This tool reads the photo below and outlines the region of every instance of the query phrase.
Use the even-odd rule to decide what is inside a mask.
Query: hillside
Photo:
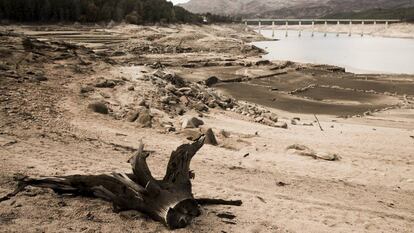
[[[414,1],[408,0],[396,0],[392,1],[384,0],[313,0],[309,1],[299,0],[294,1],[278,0],[273,1],[267,0],[237,0],[233,1],[219,0],[191,0],[190,2],[180,5],[189,11],[199,13],[210,12],[220,14],[241,15],[245,17],[267,17],[278,18],[309,17],[323,17],[327,15],[344,12],[357,12],[377,8],[388,9],[414,7]]]
[[[217,14],[233,15],[252,14],[256,14],[260,12],[268,11],[270,9],[275,9],[288,8],[298,6],[303,6],[311,4],[315,4],[323,2],[327,2],[329,0],[312,0],[308,1],[304,0],[294,0],[290,1],[282,0],[235,0],[231,1],[223,0],[192,0],[187,3],[180,5],[190,11],[196,13],[204,13],[209,12]]]
[[[411,8],[406,8],[384,9],[373,9],[364,11],[356,12],[347,12],[337,13],[325,16],[325,18],[355,18],[376,19],[400,19],[408,21],[414,21],[414,7],[409,7]]]
[[[133,24],[152,23],[163,22],[167,23],[182,22],[193,22],[200,21],[200,17],[189,12],[178,6],[173,6],[172,3],[165,0],[109,0],[105,1],[97,0],[62,0],[58,1],[50,0],[33,0],[29,1],[21,0],[0,0],[0,20],[16,21],[21,22],[93,22],[126,21]]]

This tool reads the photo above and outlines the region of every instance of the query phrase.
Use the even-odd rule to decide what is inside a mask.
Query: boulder
[[[260,61],[256,61],[255,64],[256,65],[258,66],[263,65],[268,65],[272,63],[268,60],[258,60]]]
[[[216,146],[218,145],[218,143],[213,131],[210,127],[206,132],[205,135],[206,139],[205,137],[205,144],[208,144]]]
[[[127,121],[130,122],[135,122],[138,118],[141,112],[146,110],[143,109],[145,108],[140,107],[142,108],[135,110],[129,112],[127,116]]]
[[[152,117],[149,110],[147,109],[145,110],[140,112],[138,117],[137,122],[144,128],[148,128],[152,127]]]
[[[94,88],[91,86],[85,85],[80,88],[80,93],[83,94],[88,93],[94,91]]]
[[[105,103],[103,102],[97,101],[99,102],[94,102],[89,104],[88,107],[88,108],[97,113],[103,114],[107,114],[109,113],[109,109]]]
[[[211,86],[212,86],[217,83],[220,82],[220,78],[219,80],[216,76],[212,76],[212,77],[207,78],[204,82],[206,86],[210,87]]]
[[[201,125],[204,125],[204,122],[201,120],[195,117],[193,117],[189,119],[185,119],[182,124],[182,128],[184,129],[189,128],[197,128]]]
[[[203,103],[201,102],[199,102],[194,105],[194,109],[196,109],[198,111],[208,111],[208,109],[207,105],[206,105]]]
[[[102,80],[95,84],[95,87],[100,88],[112,88],[116,86],[116,83],[114,81],[110,80]]]
[[[287,123],[283,122],[275,122],[273,126],[277,128],[280,128],[287,129],[288,127]]]

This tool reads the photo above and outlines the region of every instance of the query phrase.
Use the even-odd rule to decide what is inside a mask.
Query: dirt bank
[[[203,207],[201,216],[189,227],[176,232],[408,232],[414,228],[414,143],[413,76],[362,76],[345,73],[337,67],[268,62],[260,59],[260,51],[248,45],[249,41],[260,38],[252,32],[244,34],[242,27],[224,26],[200,26],[142,27],[125,25],[106,29],[76,26],[58,27],[52,25],[43,27],[23,26],[3,27],[0,34],[0,196],[7,194],[15,187],[14,176],[19,173],[33,177],[79,174],[95,174],[130,171],[128,160],[142,138],[151,154],[147,161],[155,177],[162,177],[171,151],[181,144],[190,142],[190,136],[212,128],[218,140],[219,146],[205,145],[193,160],[191,167],[195,174],[193,191],[196,197],[210,197],[243,200],[241,207],[215,206]],[[47,189],[30,188],[13,198],[0,203],[0,232],[170,232],[166,227],[137,212],[113,213],[111,205],[101,200],[79,197],[60,196]],[[363,115],[352,111],[345,114],[348,118],[338,118],[338,112],[325,112],[317,115],[320,126],[312,112],[326,103],[332,111],[345,108],[380,109]],[[182,121],[191,117],[198,117],[205,123],[199,129],[183,129]],[[248,98],[257,87],[265,100]],[[293,99],[307,111],[292,111]],[[246,89],[233,86],[251,85]],[[209,83],[204,80],[216,75]]]

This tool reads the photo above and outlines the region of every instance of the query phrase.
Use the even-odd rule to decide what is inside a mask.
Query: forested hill
[[[414,22],[414,7],[409,7],[411,8],[406,8],[384,9],[373,9],[365,11],[355,12],[350,12],[338,13],[325,16],[324,18],[347,18],[354,19],[352,18],[367,19],[400,19],[404,21],[413,22]]]
[[[193,14],[182,8],[164,0],[0,0],[0,19],[5,20],[24,22],[91,22],[114,21],[119,22],[124,20],[130,23],[138,24],[160,22],[166,23],[181,22],[200,22],[200,16]]]

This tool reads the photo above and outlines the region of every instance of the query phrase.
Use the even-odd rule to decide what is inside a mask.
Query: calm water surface
[[[306,63],[327,64],[345,67],[347,71],[357,73],[385,73],[408,74],[414,74],[414,39],[391,38],[377,37],[355,34],[350,37],[346,34],[342,34],[328,33],[325,38],[324,33],[315,33],[314,37],[311,36],[311,32],[302,32],[301,38],[298,31],[288,31],[288,37],[285,36],[286,31],[282,30],[275,31],[275,39],[281,39],[278,41],[272,41],[254,42],[253,44],[269,52],[264,58],[271,60],[287,60]],[[267,37],[271,38],[272,30],[262,30],[261,33]]]

